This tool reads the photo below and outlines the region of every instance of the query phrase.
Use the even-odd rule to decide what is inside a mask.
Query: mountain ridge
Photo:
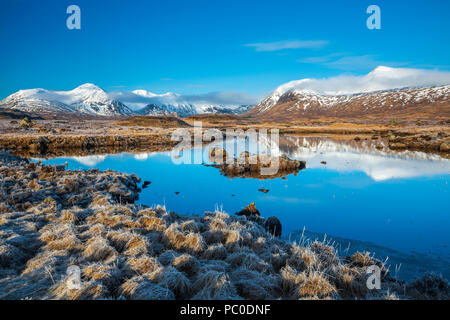
[[[136,90],[129,92],[117,92],[109,93],[96,85],[91,83],[85,83],[72,90],[66,91],[49,90],[40,88],[20,90],[0,101],[0,109],[25,112],[35,114],[76,113],[88,115],[113,116],[146,115],[177,115],[183,117],[206,113],[242,114],[248,111],[252,105],[237,105],[229,106],[218,104],[199,102],[190,103],[182,100],[182,96],[172,92],[168,92],[160,95],[144,90]],[[123,99],[131,101],[126,103],[122,102]],[[135,110],[129,107],[134,106]]]
[[[374,114],[382,112],[390,112],[404,110],[409,108],[413,108],[429,106],[440,107],[450,107],[450,85],[443,86],[393,89],[376,91],[372,92],[334,95],[324,95],[298,90],[287,91],[281,95],[273,94],[264,99],[262,102],[249,111],[248,115],[259,117],[266,117],[281,116],[289,114],[293,117],[298,116],[318,115],[333,116],[341,116],[359,114]]]
[[[396,112],[407,109],[416,112],[421,112],[420,108],[430,113],[434,110],[440,112],[444,107],[444,112],[449,112],[450,100],[450,73],[438,73],[428,70],[400,68],[392,68],[384,66],[379,66],[367,74],[360,76],[343,75],[324,79],[313,79],[309,78],[287,82],[278,87],[250,111],[247,115],[257,117],[284,118],[289,117],[293,118],[313,116],[349,116]]]

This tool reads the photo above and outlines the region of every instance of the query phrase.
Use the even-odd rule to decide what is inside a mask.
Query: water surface
[[[235,213],[253,201],[264,217],[277,216],[282,223],[284,235],[303,229],[344,238],[367,241],[406,253],[419,252],[450,261],[450,217],[449,194],[450,160],[434,155],[417,152],[395,152],[375,149],[384,141],[363,140],[359,142],[334,138],[296,137],[281,137],[279,151],[293,159],[306,160],[307,168],[296,175],[289,175],[286,180],[280,178],[263,180],[258,179],[230,178],[222,176],[217,168],[196,164],[175,164],[171,152],[131,154],[100,155],[81,157],[66,157],[44,160],[45,164],[68,164],[69,169],[82,169],[97,168],[101,170],[111,169],[139,175],[144,180],[151,181],[151,185],[142,191],[139,202],[149,205],[165,204],[168,209],[183,214],[198,214],[221,207],[228,213]],[[203,157],[202,162],[208,163],[208,150],[215,145],[210,145],[202,149],[195,149],[191,153],[184,153],[177,163],[188,157]],[[266,194],[257,190],[262,188],[270,190]]]

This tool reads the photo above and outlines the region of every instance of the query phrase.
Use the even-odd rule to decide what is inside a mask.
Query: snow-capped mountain
[[[171,115],[175,114],[182,117],[192,116],[192,115],[209,113],[210,114],[243,114],[249,111],[253,106],[251,105],[245,105],[237,106],[233,108],[223,106],[211,105],[207,105],[191,104],[187,103],[185,104],[178,104],[174,105],[168,104],[150,104],[143,108],[137,111],[138,114],[145,115]]]
[[[254,105],[230,105],[216,104],[198,99],[193,100],[179,94],[170,92],[159,95],[143,90],[134,90],[132,93],[138,96],[146,98],[148,104],[143,108],[138,110],[138,113],[144,115],[159,115],[176,114],[182,117],[192,116],[192,115],[209,113],[216,114],[240,114],[248,112]]]
[[[253,106],[249,105],[211,103],[204,98],[196,96],[184,96],[170,92],[163,94],[157,94],[144,90],[108,92],[93,84],[88,83],[80,86],[70,91],[57,91],[42,89],[21,90],[0,101],[0,108],[15,110],[29,113],[42,114],[75,113],[109,116],[140,114],[141,115],[177,115],[183,117],[199,114],[210,113],[240,114],[248,111]]]
[[[428,105],[433,103],[444,104],[449,104],[450,100],[450,85],[445,86],[418,88],[408,88],[402,89],[381,91],[368,93],[360,93],[349,95],[323,95],[303,90],[296,90],[277,96],[272,95],[265,99],[250,112],[257,114],[281,109],[291,112],[306,114],[326,112],[331,113],[341,113],[364,112],[400,109],[409,106],[413,106]]]
[[[21,90],[9,96],[0,102],[0,107],[7,109],[17,110],[30,113],[44,114],[55,113],[78,113],[108,116],[121,115],[129,115],[133,113],[125,104],[117,100],[111,99],[105,91],[96,85],[88,83],[80,86],[70,91],[57,91],[41,89],[37,89]]]
[[[265,115],[286,114],[303,116],[312,114],[343,115],[383,112],[393,110],[401,110],[408,107],[416,107],[433,105],[442,106],[450,106],[450,75],[442,77],[434,77],[428,73],[423,73],[414,69],[379,67],[367,75],[359,77],[338,77],[326,79],[305,79],[294,81],[281,85],[270,95],[248,113],[252,115]]]

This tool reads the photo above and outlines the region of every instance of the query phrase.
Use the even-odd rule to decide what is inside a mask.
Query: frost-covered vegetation
[[[438,298],[449,299],[449,284],[438,276],[428,275],[409,284],[391,278],[386,266],[366,253],[357,253],[350,257],[341,257],[333,246],[323,241],[291,243],[269,235],[262,224],[245,216],[230,215],[220,210],[196,216],[180,216],[159,206],[153,208],[134,204],[139,194],[139,177],[111,171],[70,171],[35,163],[3,153],[0,157],[0,299],[269,299],[369,299]],[[366,268],[374,263],[382,269],[382,290],[368,290],[366,284]],[[73,265],[81,269],[81,289],[70,289],[67,282],[67,268]]]

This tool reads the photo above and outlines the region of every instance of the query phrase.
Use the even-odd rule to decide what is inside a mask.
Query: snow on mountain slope
[[[450,85],[445,86],[418,88],[409,88],[366,93],[361,93],[349,95],[339,95],[333,96],[316,94],[302,90],[295,90],[284,94],[280,96],[270,96],[264,100],[249,113],[260,114],[278,112],[293,112],[302,114],[323,113],[366,113],[401,109],[410,106],[418,106],[434,104],[446,104],[450,106]]]
[[[119,101],[111,99],[104,90],[93,84],[88,83],[80,86],[70,91],[57,91],[41,89],[37,89],[21,90],[0,101],[0,107],[32,113],[57,113],[62,112],[91,114],[108,116],[115,115],[125,115],[132,114],[132,111],[125,105]]]
[[[175,112],[178,116],[185,117],[190,116],[198,114],[207,114],[205,113],[214,114],[243,114],[249,111],[253,106],[244,105],[231,108],[223,106],[212,105],[208,105],[190,104],[189,103],[183,104],[179,104],[174,105],[168,104],[150,104],[143,108],[137,111],[140,115],[166,115],[175,114]]]
[[[175,114],[182,117],[185,117],[197,114],[197,113],[194,107],[190,105],[182,105],[178,104],[174,105],[170,104],[152,103],[137,111],[138,114],[143,115],[151,115],[155,116],[158,115],[166,115]]]
[[[147,97],[154,97],[158,95],[145,90],[135,90],[131,92],[133,93],[140,96]]]
[[[59,113],[76,112],[73,108],[63,103],[55,101],[49,101],[31,97],[24,99],[17,97],[11,97],[11,98],[0,101],[0,108],[15,110],[30,113],[42,114],[53,113]]]
[[[176,114],[182,117],[190,116],[198,114],[212,113],[215,114],[239,114],[247,112],[253,106],[249,105],[230,105],[214,104],[207,101],[190,101],[187,97],[171,92],[159,95],[143,90],[136,90],[132,92],[141,97],[145,97],[148,104],[137,112],[140,114],[147,115],[157,115]]]
[[[280,86],[252,110],[249,114],[258,114],[271,113],[277,111],[302,113],[300,114],[327,112],[361,112],[378,111],[382,108],[391,109],[397,109],[412,105],[416,106],[437,103],[449,103],[450,97],[450,73],[424,70],[399,68],[378,67],[365,76],[341,76],[325,79],[305,79],[289,82]]]

